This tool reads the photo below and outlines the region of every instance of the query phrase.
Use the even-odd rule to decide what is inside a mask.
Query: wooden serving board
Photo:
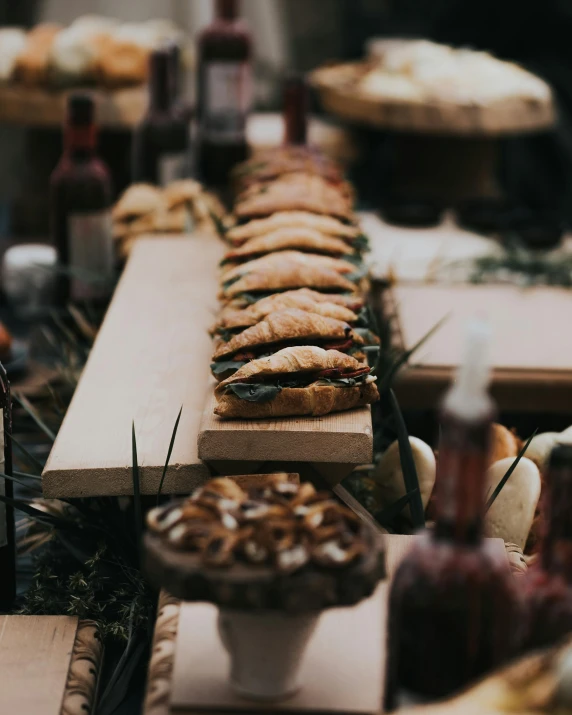
[[[220,463],[227,463],[230,470],[236,469],[236,462],[247,462],[309,463],[315,466],[331,485],[337,483],[356,466],[372,461],[373,439],[370,407],[366,407],[319,417],[298,417],[257,420],[222,420],[213,413],[215,405],[214,388],[216,383],[212,379],[200,426],[198,444],[199,458],[220,469]]]
[[[194,633],[179,631],[179,624],[183,625],[187,618],[181,616],[185,610],[193,608],[195,604],[184,604],[162,591],[155,627],[152,653],[149,666],[147,688],[144,710],[145,715],[200,715],[201,711],[178,706],[174,701],[175,684],[174,679],[177,672],[184,672],[187,678],[189,670],[181,667],[181,662],[175,669],[175,655],[181,653],[177,646],[180,638],[191,644],[194,643]],[[403,557],[407,554],[418,537],[409,535],[386,535],[386,555],[388,576],[391,579]],[[381,587],[383,591],[383,615],[382,620],[383,630],[380,642],[385,643],[385,629],[388,587],[384,583]],[[502,539],[489,539],[490,548],[505,555],[505,548]],[[385,669],[385,647],[380,661],[379,676],[381,680]],[[279,712],[274,708],[268,705],[267,712]]]
[[[2,686],[0,690],[0,714],[21,713],[25,715],[88,715],[95,712],[98,681],[102,663],[103,649],[96,625],[93,621],[78,621],[77,617],[57,616],[0,616],[0,669]]]
[[[492,393],[501,410],[562,413],[569,412],[572,401],[572,336],[567,328],[572,312],[572,291],[564,288],[538,287],[523,289],[515,286],[488,285],[398,285],[384,293],[382,300],[387,315],[392,316],[393,340],[397,347],[408,349],[420,340],[444,317],[445,321],[412,357],[409,368],[404,369],[396,386],[397,395],[402,408],[436,408],[460,361],[465,327],[472,318],[484,318],[490,323],[492,332],[491,363],[493,370]]]
[[[57,127],[64,122],[68,94],[78,90],[51,90],[40,88],[31,88],[14,85],[0,85],[0,122],[36,127]],[[148,102],[147,89],[139,86],[111,91],[92,88],[85,88],[95,99],[97,106],[97,124],[106,129],[131,129],[138,123],[146,110]]]
[[[359,91],[356,86],[361,78],[372,66],[366,62],[354,62],[321,67],[311,73],[310,78],[319,95],[325,109],[343,120],[384,129],[440,135],[475,136],[499,136],[545,130],[553,126],[556,120],[556,112],[553,100],[547,101],[532,100],[516,97],[508,97],[484,106],[472,104],[459,104],[445,99],[433,99],[425,101],[398,100],[391,97],[372,97]]]
[[[43,473],[44,495],[50,498],[132,494],[132,468],[131,425],[135,422],[142,494],[156,494],[174,425],[181,405],[183,411],[164,489],[165,493],[187,493],[209,476],[209,471],[197,455],[197,437],[206,394],[212,345],[208,332],[217,310],[216,291],[218,267],[224,248],[222,241],[211,235],[194,234],[186,237],[143,239],[137,243],[115,294]]]

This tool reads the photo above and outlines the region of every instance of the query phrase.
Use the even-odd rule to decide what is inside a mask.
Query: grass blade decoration
[[[133,491],[134,519],[136,546],[138,553],[142,547],[143,524],[140,485],[140,474],[139,470],[137,450],[135,430],[135,425],[133,421],[132,426],[132,469]]]
[[[46,435],[51,441],[55,441],[56,436],[52,430],[47,426],[38,413],[26,397],[17,393],[12,393],[13,398],[26,412],[33,420],[36,424]]]
[[[18,484],[24,488],[41,496],[43,495],[42,490],[34,486],[28,484],[24,481],[14,476],[8,475],[4,473],[0,473],[0,479],[5,479],[11,482]]]
[[[374,517],[384,527],[390,527],[395,518],[399,516],[405,508],[410,502],[415,492],[411,492],[404,495],[391,505],[374,513]]]
[[[411,358],[423,345],[449,318],[451,314],[447,314],[439,321],[411,348],[400,353],[383,375],[380,378],[379,391],[383,392],[391,388],[395,377],[401,368],[408,363]]]
[[[164,481],[170,460],[176,437],[177,432],[179,425],[180,420],[182,413],[183,406],[181,406],[180,410],[177,417],[172,434],[166,459],[162,474],[158,491],[157,496],[157,505],[159,505],[160,498],[163,486]]]
[[[538,427],[529,438],[522,448],[517,456],[495,489],[485,505],[485,513],[487,513],[502,490],[527,450],[532,440],[538,432]]]
[[[35,467],[42,473],[45,466],[35,457],[11,434],[6,434],[9,438],[14,444],[23,454],[29,461]]]
[[[425,528],[425,517],[417,473],[407,429],[397,400],[393,390],[389,390],[390,403],[395,422],[396,427],[400,458],[406,493],[410,501],[410,509],[413,526],[417,529]]]

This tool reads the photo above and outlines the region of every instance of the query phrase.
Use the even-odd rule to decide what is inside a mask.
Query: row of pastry
[[[307,147],[283,147],[266,152],[238,167],[234,177],[237,196],[234,208],[236,224],[225,233],[230,246],[221,265],[220,313],[212,331],[214,347],[211,369],[217,381],[215,413],[222,418],[267,418],[283,416],[317,416],[367,405],[378,399],[378,391],[369,365],[379,348],[379,339],[372,329],[364,296],[364,271],[362,256],[367,244],[355,215],[353,189],[343,178],[336,164]]]

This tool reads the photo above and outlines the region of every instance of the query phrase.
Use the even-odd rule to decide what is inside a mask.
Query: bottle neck
[[[308,119],[307,115],[308,109],[308,93],[306,84],[303,78],[294,78],[286,81],[284,88],[284,103],[285,143],[292,145],[303,145],[307,143],[307,139]]]
[[[87,158],[91,157],[95,155],[97,140],[97,132],[95,124],[74,124],[68,123],[65,128],[64,133],[64,153],[69,156],[76,159]]]
[[[489,457],[492,419],[492,414],[473,421],[464,418],[455,413],[445,410],[442,414],[436,484],[437,512],[435,537],[461,544],[477,544],[482,536],[482,525],[484,513],[484,486]]]
[[[562,575],[568,582],[572,583],[572,465],[562,465],[557,467],[551,467],[547,476],[544,495],[545,533],[542,543],[541,556],[542,568],[549,573]]]
[[[150,108],[153,111],[168,112],[171,107],[173,92],[173,59],[167,51],[159,53],[155,53],[151,56],[149,80]]]
[[[215,12],[217,20],[232,21],[237,19],[239,15],[239,4],[238,0],[216,0],[216,7]]]

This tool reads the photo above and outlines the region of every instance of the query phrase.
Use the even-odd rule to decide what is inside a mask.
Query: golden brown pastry
[[[266,254],[293,249],[298,251],[316,254],[322,254],[337,257],[351,256],[355,255],[354,251],[346,242],[339,238],[329,237],[311,229],[299,228],[282,228],[266,235],[251,239],[242,246],[227,252],[224,259],[226,263],[236,263],[245,262]]]
[[[311,213],[324,214],[350,221],[353,219],[353,198],[346,185],[338,184],[332,184],[320,177],[307,174],[288,174],[270,183],[252,185],[247,191],[240,195],[235,206],[235,214],[240,220],[248,218],[262,217],[267,216],[279,211],[306,211]]]
[[[137,183],[128,187],[115,205],[112,211],[112,217],[114,221],[128,221],[167,207],[161,189],[155,186],[149,184]]]
[[[228,376],[244,363],[257,358],[266,353],[271,353],[292,345],[316,345],[329,349],[334,349],[346,352],[357,349],[364,344],[364,340],[345,322],[294,309],[269,314],[264,320],[234,336],[227,343],[220,339],[214,352],[212,370],[214,375],[221,379]]]
[[[0,360],[9,360],[11,357],[11,350],[13,341],[12,336],[7,329],[4,324],[0,322]]]
[[[304,253],[300,251],[288,250],[254,259],[237,266],[223,266],[221,281],[226,283],[250,272],[262,270],[270,272],[286,263],[312,269],[324,269],[333,270],[341,274],[350,275],[356,273],[358,269],[353,263],[343,260],[326,256]]]
[[[293,289],[306,287],[327,293],[356,293],[356,285],[341,274],[329,268],[301,265],[295,262],[285,260],[270,270],[264,266],[252,269],[231,282],[224,283],[220,295],[222,300],[243,299],[248,295],[261,296]]]
[[[46,84],[48,80],[50,59],[53,44],[57,35],[63,27],[58,24],[52,23],[42,23],[33,28],[28,34],[26,44],[16,61],[14,72],[14,80],[28,86],[36,86]]]
[[[364,307],[364,300],[362,296],[356,293],[351,295],[331,293],[324,293],[308,288],[301,288],[278,294],[283,296],[295,294],[305,296],[314,302],[318,303],[327,302],[342,306],[356,313]],[[240,299],[236,299],[226,302],[223,310],[242,310],[252,304],[251,303],[245,304],[244,300]],[[260,298],[257,303],[266,299]]]
[[[119,39],[111,35],[105,35],[99,38],[94,72],[99,82],[104,86],[111,88],[134,84],[141,84],[145,82],[148,74],[149,54],[149,49],[134,42]]]
[[[256,324],[272,313],[290,309],[297,309],[350,323],[355,323],[359,317],[351,310],[341,305],[326,300],[317,301],[307,294],[314,292],[302,289],[297,291],[289,291],[269,296],[242,310],[231,307],[224,307],[213,330],[214,333],[224,331],[242,329]],[[321,298],[328,299],[327,295],[318,294]]]
[[[255,360],[243,366],[229,378],[219,384],[214,392],[217,402],[215,413],[224,419],[241,418],[267,418],[283,416],[323,415],[370,404],[379,398],[374,379],[370,377],[370,368],[361,364],[350,356],[335,350],[326,350],[312,346],[299,346],[286,348],[268,357]]]
[[[262,219],[256,219],[244,224],[235,226],[227,231],[225,238],[238,247],[250,239],[265,235],[282,228],[301,228],[313,230],[327,236],[342,238],[351,243],[361,235],[361,229],[354,225],[349,225],[329,216],[301,211],[280,211]]]
[[[191,203],[204,192],[202,185],[197,181],[190,179],[185,179],[172,182],[165,187],[163,192],[168,210],[185,203]]]

